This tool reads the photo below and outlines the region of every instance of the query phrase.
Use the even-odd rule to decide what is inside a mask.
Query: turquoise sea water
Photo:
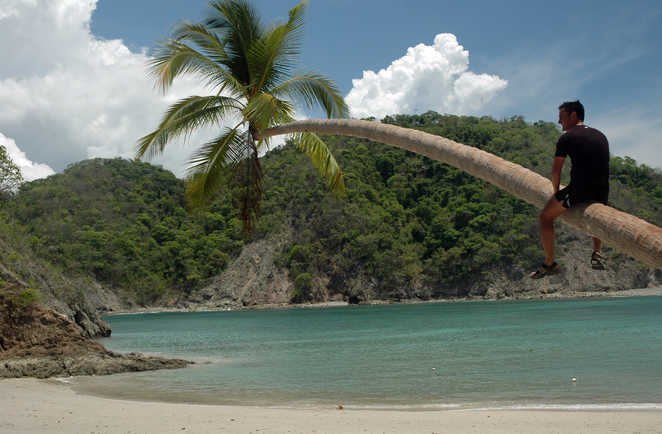
[[[586,300],[477,302],[194,313],[172,313],[108,316],[114,336],[101,342],[113,351],[134,351],[186,358],[202,362],[192,368],[75,379],[77,389],[113,397],[187,402],[275,406],[320,406],[342,404],[348,407],[425,409],[465,407],[662,408],[662,297]]]

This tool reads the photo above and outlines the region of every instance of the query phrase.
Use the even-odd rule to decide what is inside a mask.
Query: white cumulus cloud
[[[483,107],[508,85],[507,81],[495,75],[474,73],[469,70],[469,52],[459,44],[455,35],[446,32],[435,36],[433,45],[420,44],[409,48],[404,56],[392,62],[388,67],[377,72],[364,70],[362,78],[352,80],[353,87],[345,98],[353,116],[358,118],[373,116],[380,118],[390,114],[411,113],[433,110],[441,113],[464,114],[475,113]]]
[[[191,78],[179,80],[166,96],[154,90],[154,79],[147,74],[148,57],[144,52],[136,53],[128,49],[121,40],[100,40],[90,32],[90,21],[98,0],[0,0],[0,132],[20,146],[26,161],[34,160],[46,163],[57,170],[62,170],[70,163],[93,157],[120,157],[131,158],[135,155],[136,141],[155,128],[168,105],[180,97],[208,93]],[[182,176],[185,168],[193,148],[180,143],[173,143],[164,155],[154,161]],[[193,146],[210,137],[208,132],[193,136],[190,141]]]
[[[28,159],[25,153],[19,149],[14,140],[5,136],[0,132],[0,146],[3,146],[6,150],[9,156],[14,163],[20,170],[24,180],[29,181],[46,177],[55,173],[55,171],[49,166],[45,164],[36,163]]]

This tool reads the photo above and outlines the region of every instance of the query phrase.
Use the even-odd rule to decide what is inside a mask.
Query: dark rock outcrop
[[[101,375],[125,372],[184,367],[191,363],[184,360],[149,357],[138,354],[116,354],[105,349],[100,343],[89,337],[87,332],[78,324],[60,313],[37,306],[18,307],[4,302],[0,298],[0,377],[21,377],[26,376],[42,378],[54,376],[89,375]]]
[[[40,304],[47,308],[60,312],[79,325],[87,337],[105,337],[110,336],[110,328],[106,322],[102,320],[99,311],[111,311],[123,307],[118,296],[95,282],[88,279],[76,279],[66,277],[45,262],[33,256],[27,251],[23,251],[20,255],[24,260],[4,264],[0,254],[0,281],[5,281],[23,288],[30,288],[39,292]],[[4,248],[9,251],[12,247],[0,238],[0,249]],[[19,257],[19,252],[14,254]]]
[[[99,354],[92,353],[82,356],[59,356],[19,358],[0,360],[0,378],[10,378],[27,377],[46,378],[56,376],[101,375],[106,375],[127,372],[134,372],[152,370],[182,368],[188,366],[192,362],[176,359],[169,359],[154,357],[147,357],[137,353],[125,354],[118,354],[107,351]]]

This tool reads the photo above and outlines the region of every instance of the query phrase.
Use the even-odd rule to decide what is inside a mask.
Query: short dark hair
[[[576,100],[577,101],[568,101],[563,103],[559,106],[559,110],[564,109],[569,115],[574,111],[577,115],[578,119],[583,122],[584,120],[584,107],[580,101]]]

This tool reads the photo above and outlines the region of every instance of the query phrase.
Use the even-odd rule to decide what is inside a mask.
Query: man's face
[[[576,112],[569,113],[563,108],[559,110],[559,118],[558,122],[562,127],[563,131],[567,131],[573,127],[578,123],[578,118]]]

